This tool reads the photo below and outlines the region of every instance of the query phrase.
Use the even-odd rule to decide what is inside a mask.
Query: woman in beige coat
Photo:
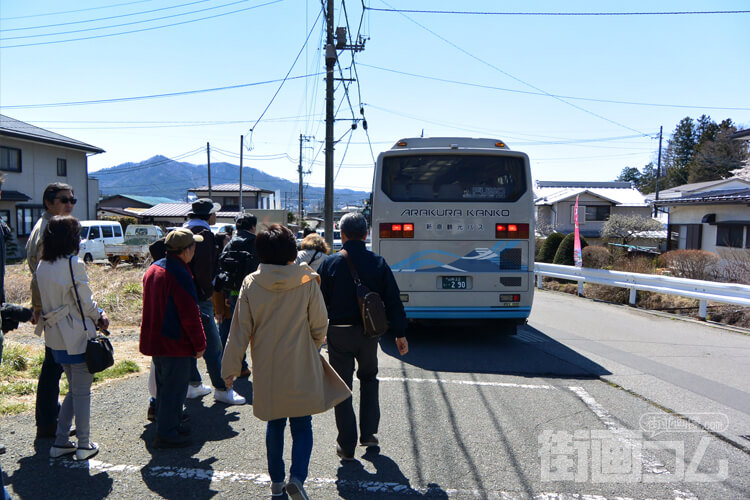
[[[303,484],[307,476],[312,447],[312,414],[324,412],[350,396],[349,389],[318,351],[324,340],[328,326],[327,311],[318,283],[319,276],[307,265],[293,265],[297,254],[295,236],[285,227],[275,224],[257,234],[255,245],[261,263],[257,271],[246,277],[240,291],[223,357],[222,374],[229,388],[240,374],[243,355],[250,344],[253,379],[253,412],[258,418],[267,422],[266,441],[268,468],[272,483],[272,496],[282,496],[285,490],[294,499],[307,499]],[[285,467],[283,459],[284,429],[288,417],[293,443],[289,481],[284,485]]]

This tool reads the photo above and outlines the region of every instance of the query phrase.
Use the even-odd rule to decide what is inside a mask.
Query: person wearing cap
[[[140,353],[152,357],[156,381],[156,419],[157,433],[153,445],[157,448],[185,447],[191,444],[187,429],[181,425],[183,406],[186,398],[193,360],[201,357],[206,349],[206,338],[198,304],[198,296],[192,273],[188,265],[194,257],[197,244],[204,241],[202,236],[193,234],[189,229],[181,228],[169,233],[165,239],[167,255],[150,266],[143,278],[143,307],[140,337]]]
[[[222,207],[206,197],[193,202],[184,227],[188,229],[194,234],[202,236],[202,241],[196,244],[195,255],[190,263],[197,294],[199,306],[207,343],[206,350],[203,357],[213,386],[215,400],[230,405],[245,405],[246,399],[227,386],[221,376],[221,365],[223,349],[218,328],[214,319],[214,312],[212,299],[214,290],[214,280],[217,274],[219,250],[210,225],[216,223],[216,212]],[[203,384],[197,366],[197,362],[193,359],[187,397],[191,400],[211,393],[211,388]]]

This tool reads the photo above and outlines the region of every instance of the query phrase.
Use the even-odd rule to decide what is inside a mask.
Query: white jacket
[[[85,353],[87,340],[96,336],[95,322],[100,318],[99,308],[93,299],[84,262],[76,256],[58,258],[55,262],[40,260],[36,272],[42,304],[42,315],[35,331],[38,336],[43,330],[46,346],[56,350],[65,350],[71,355]],[[85,331],[71,276],[70,263],[72,260],[72,268],[83,314],[86,319]]]
[[[327,256],[324,252],[313,250],[315,249],[306,249],[298,252],[297,258],[295,260],[295,264],[307,263],[315,272],[320,265]]]

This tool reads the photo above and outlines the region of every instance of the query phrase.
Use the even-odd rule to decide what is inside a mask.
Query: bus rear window
[[[390,156],[383,158],[382,190],[392,201],[411,202],[425,201],[434,202],[515,202],[527,191],[524,158],[509,156],[470,155],[416,155]]]

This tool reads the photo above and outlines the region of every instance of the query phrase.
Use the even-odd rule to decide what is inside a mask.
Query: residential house
[[[72,186],[79,201],[74,207],[73,215],[82,220],[96,218],[96,203],[98,199],[98,180],[88,178],[87,156],[104,152],[98,147],[55,133],[4,115],[0,115],[0,169],[5,177],[0,205],[0,214],[16,235],[21,249],[43,209],[42,196],[46,185],[55,182],[63,182]]]
[[[222,184],[211,186],[210,195],[208,185],[189,189],[187,193],[193,193],[196,198],[211,198],[213,201],[221,204],[222,210],[230,212],[240,212],[240,184]],[[242,184],[242,209],[271,209],[276,208],[276,192],[245,184]]]
[[[644,196],[629,182],[576,182],[536,181],[535,186],[536,223],[538,232],[545,234],[555,231],[567,234],[573,232],[575,227],[574,214],[575,202],[578,197],[578,218],[580,234],[592,244],[600,243],[602,227],[611,214],[641,215],[649,218],[651,210]]]
[[[97,217],[112,216],[127,216],[139,219],[140,214],[144,211],[152,207],[161,203],[179,203],[175,200],[164,197],[146,196],[123,194],[118,194],[102,198],[99,202],[97,212]]]

